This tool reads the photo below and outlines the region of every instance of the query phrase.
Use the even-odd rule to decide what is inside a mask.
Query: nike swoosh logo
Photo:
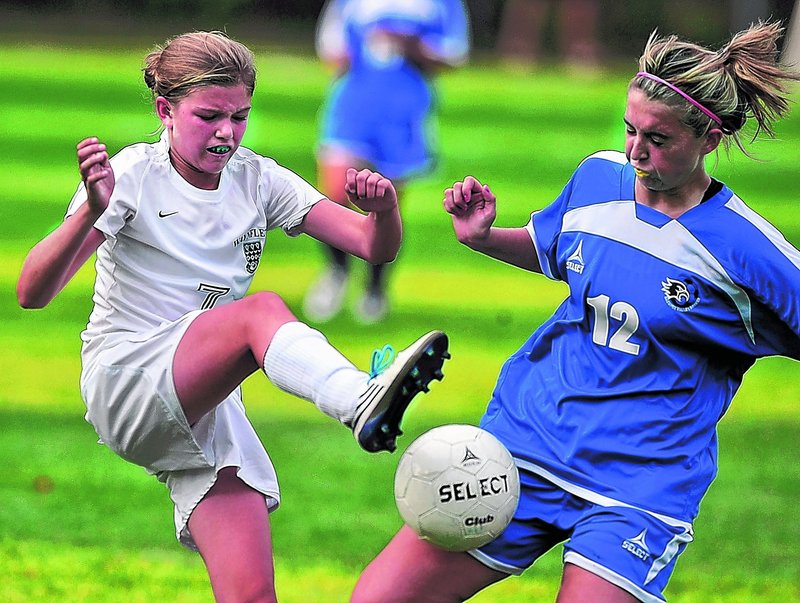
[[[177,211],[167,212],[161,211],[159,211],[158,216],[159,218],[163,218],[171,216],[176,214],[180,212]]]

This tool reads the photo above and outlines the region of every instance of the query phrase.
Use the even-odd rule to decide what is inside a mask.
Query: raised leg
[[[176,390],[188,420],[191,425],[222,401],[251,374],[261,366],[265,352],[275,333],[282,325],[297,320],[280,297],[275,293],[261,292],[227,305],[214,308],[203,313],[190,325],[177,348],[173,362],[173,371]]]

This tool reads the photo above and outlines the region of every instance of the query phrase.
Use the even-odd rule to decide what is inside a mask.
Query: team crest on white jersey
[[[254,274],[259,263],[263,248],[262,242],[266,235],[266,228],[260,227],[250,229],[233,241],[234,248],[241,244],[246,263],[245,267],[248,273]]]
[[[687,278],[683,280],[673,279],[668,277],[661,283],[661,287],[664,294],[666,303],[674,310],[683,312],[687,312],[694,308],[699,301],[699,293],[698,288],[692,279]]]
[[[259,263],[262,250],[262,246],[260,241],[256,241],[252,242],[247,242],[243,243],[243,250],[246,261],[246,270],[251,274],[255,272]]]
[[[582,255],[582,240],[580,240],[576,249],[566,260],[566,269],[577,273],[581,275],[585,267],[584,261]]]

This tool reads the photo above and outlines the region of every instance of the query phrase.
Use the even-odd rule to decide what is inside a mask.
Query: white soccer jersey
[[[84,344],[83,357],[86,362],[106,341],[118,334],[135,341],[136,335],[180,317],[192,310],[209,308],[239,299],[246,294],[261,257],[269,229],[280,228],[291,234],[314,204],[324,196],[299,176],[270,159],[240,147],[222,172],[217,190],[201,190],[187,183],[172,167],[168,154],[168,141],[166,132],[158,143],[127,146],[111,159],[116,179],[116,186],[108,207],[94,225],[107,236],[97,251],[94,308],[82,337]],[[67,215],[71,215],[86,199],[85,187],[81,183],[69,206]]]

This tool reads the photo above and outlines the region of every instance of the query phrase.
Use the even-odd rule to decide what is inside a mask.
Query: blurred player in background
[[[329,201],[296,174],[240,145],[247,127],[256,75],[252,52],[220,32],[195,32],[175,37],[147,56],[143,73],[164,131],[159,142],[132,144],[110,158],[106,146],[96,136],[85,139],[76,146],[81,181],[61,225],[32,249],[24,263],[16,291],[22,307],[39,308],[48,304],[93,254],[97,253],[93,311],[82,337],[81,393],[87,406],[86,416],[105,445],[126,460],[141,466],[167,485],[174,505],[176,534],[181,543],[200,552],[207,567],[215,597],[220,601],[275,601],[269,511],[278,506],[279,490],[275,469],[245,413],[240,383],[260,370],[278,387],[313,403],[322,412],[350,428],[361,447],[371,452],[394,449],[402,415],[410,400],[440,374],[448,340],[442,332],[431,332],[395,357],[387,346],[373,357],[371,373],[362,372],[332,347],[322,333],[300,322],[277,294],[266,291],[245,295],[260,261],[268,230],[279,228],[292,236],[303,233],[374,262],[392,260],[401,242],[401,223],[392,182],[372,170],[348,170],[343,186],[360,213]]]
[[[347,167],[374,169],[392,180],[400,196],[404,183],[431,170],[434,166],[436,141],[431,122],[435,105],[435,97],[432,79],[437,72],[460,65],[467,60],[469,48],[468,18],[462,0],[329,0],[321,13],[317,31],[317,51],[323,61],[333,66],[335,76],[322,109],[321,133],[318,149],[318,185],[328,198],[344,205],[350,203],[342,191]],[[327,321],[339,313],[345,300],[350,270],[350,254],[334,246],[327,246],[327,266],[308,292],[304,304],[305,315],[316,321]],[[384,318],[388,311],[386,263],[374,263],[369,266],[365,292],[356,303],[356,318],[365,323],[374,323]]]
[[[773,123],[788,112],[789,83],[800,76],[777,63],[779,24],[752,25],[716,52],[671,36],[651,35],[627,91],[625,152],[601,151],[583,160],[555,202],[534,214],[525,228],[496,228],[496,199],[490,188],[471,176],[445,191],[444,207],[451,215],[457,240],[480,253],[569,284],[569,297],[504,365],[481,425],[509,448],[520,470],[521,498],[514,520],[498,539],[466,554],[439,550],[404,527],[364,572],[355,590],[352,603],[461,602],[492,583],[526,570],[549,549],[564,542],[564,568],[558,603],[659,603],[679,555],[693,539],[693,525],[701,500],[717,473],[717,423],[725,413],[746,372],[759,357],[781,355],[800,360],[800,253],[725,185],[707,173],[704,160],[721,146],[742,145],[743,127],[752,120],[755,134],[773,134]]]

